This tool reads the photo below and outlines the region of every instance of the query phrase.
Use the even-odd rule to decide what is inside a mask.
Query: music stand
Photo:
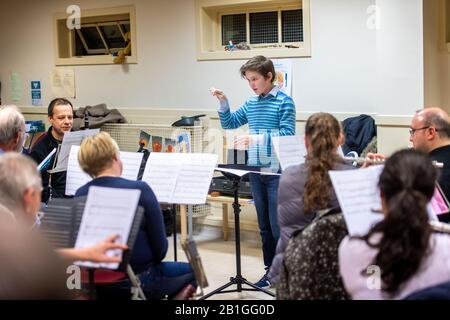
[[[224,176],[232,182],[232,188],[234,196],[233,208],[234,213],[235,227],[235,240],[236,262],[236,275],[230,278],[230,281],[224,285],[216,289],[202,297],[198,300],[203,300],[207,299],[213,295],[233,292],[252,291],[259,291],[269,295],[270,296],[275,297],[275,294],[265,289],[258,287],[244,278],[241,271],[241,258],[240,235],[240,210],[241,212],[239,201],[239,185],[242,177],[231,173],[221,172]],[[237,288],[232,290],[224,290],[233,285],[237,285]],[[252,288],[244,288],[243,286],[244,284],[249,286]],[[242,169],[242,165],[240,168]]]
[[[73,248],[75,245],[82,219],[87,198],[87,196],[75,198],[60,198],[50,200],[48,204],[42,207],[44,214],[41,226],[41,230],[45,235],[51,244],[58,248]],[[136,210],[132,225],[127,242],[128,250],[123,251],[122,260],[117,269],[112,271],[126,272],[132,284],[131,290],[133,300],[137,299],[144,300],[146,299],[139,280],[129,264],[131,258],[132,252],[144,215],[144,207],[138,206]],[[91,299],[95,299],[95,289],[94,274],[96,269],[88,268],[89,282],[89,294]]]

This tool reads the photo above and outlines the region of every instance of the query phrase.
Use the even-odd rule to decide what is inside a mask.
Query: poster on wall
[[[292,60],[288,59],[273,59],[276,75],[275,76],[275,85],[282,91],[288,95],[292,97]]]
[[[21,101],[22,97],[22,82],[20,74],[15,72],[11,72],[10,76],[11,86],[11,99],[12,101],[17,103]]]
[[[42,96],[41,85],[41,81],[37,80],[33,81],[31,81],[31,97],[32,105],[35,106],[42,106]]]
[[[58,68],[53,70],[50,76],[50,82],[52,90],[53,95],[57,97],[68,98],[76,98],[75,85],[75,75],[73,69],[62,68]]]

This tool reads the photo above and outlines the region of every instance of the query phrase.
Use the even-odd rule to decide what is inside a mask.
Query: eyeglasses
[[[410,136],[413,136],[414,135],[416,131],[422,130],[430,128],[430,126],[425,126],[427,127],[417,128],[418,129],[410,128],[409,130]]]

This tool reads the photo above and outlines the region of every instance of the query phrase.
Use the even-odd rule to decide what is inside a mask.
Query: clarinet
[[[89,121],[87,109],[84,113],[84,130],[88,130],[89,128]]]

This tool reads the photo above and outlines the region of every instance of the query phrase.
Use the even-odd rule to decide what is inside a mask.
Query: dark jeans
[[[251,185],[252,193],[256,209],[258,221],[262,242],[263,255],[264,263],[267,269],[271,266],[275,253],[277,243],[280,233],[277,218],[277,209],[279,176],[262,175],[250,173],[249,177]]]
[[[179,262],[161,262],[160,264],[153,266],[143,273],[139,274],[139,278],[145,295],[148,300],[159,300],[167,297],[171,298],[183,289],[186,285],[191,284],[195,287],[197,287],[197,285],[192,267],[189,263]],[[105,286],[102,291],[109,291],[109,295],[114,291],[126,291],[131,289],[131,283],[128,279],[112,285]]]

